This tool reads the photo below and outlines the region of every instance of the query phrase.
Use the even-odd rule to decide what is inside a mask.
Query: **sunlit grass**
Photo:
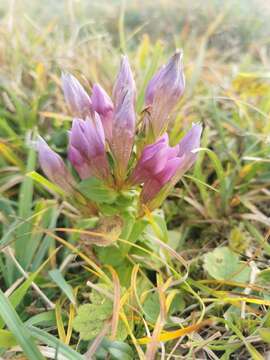
[[[256,1],[228,1],[225,7],[220,1],[147,1],[143,6],[140,2],[96,1],[50,1],[45,4],[25,0],[20,2],[7,1],[1,4],[0,45],[0,219],[1,226],[0,255],[0,356],[6,357],[23,352],[29,359],[50,358],[82,359],[83,354],[99,354],[102,360],[108,353],[111,359],[160,359],[196,358],[229,359],[266,358],[270,340],[269,234],[270,218],[270,78],[267,70],[269,50],[269,6]],[[174,114],[176,121],[170,132],[171,144],[177,143],[183,134],[183,129],[198,121],[203,123],[204,131],[196,165],[181,181],[163,205],[163,213],[154,216],[144,208],[148,228],[143,242],[136,243],[122,239],[117,240],[126,248],[121,268],[117,262],[119,250],[116,242],[103,257],[105,264],[96,256],[95,251],[80,241],[80,235],[86,230],[75,227],[80,214],[62,195],[61,190],[40,176],[32,140],[37,131],[65,158],[67,135],[71,119],[67,112],[60,86],[61,69],[75,73],[88,90],[97,80],[110,92],[118,66],[120,53],[127,52],[138,81],[137,112],[142,111],[145,86],[155,71],[171,54],[176,47],[183,48],[187,86],[185,94]],[[72,326],[80,305],[89,302],[89,294],[95,291],[112,303],[112,313],[97,336],[90,342],[81,339]],[[215,265],[214,249],[228,247],[236,257],[216,259],[222,269]],[[120,321],[127,335],[124,341],[116,341]],[[205,265],[207,253],[212,255],[213,267]],[[229,273],[234,265],[236,272]]]

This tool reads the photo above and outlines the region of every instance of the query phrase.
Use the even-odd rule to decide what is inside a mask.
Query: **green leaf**
[[[180,231],[178,230],[169,230],[168,233],[168,244],[172,249],[176,250],[179,246],[181,242],[181,237],[182,235]]]
[[[34,180],[40,184],[44,187],[53,192],[64,197],[66,194],[60,187],[55,184],[51,182],[47,179],[35,171],[30,171],[32,172],[27,173],[27,176]]]
[[[123,286],[127,288],[130,286],[131,277],[133,268],[133,266],[131,263],[124,259],[122,263],[119,266],[115,267],[115,269],[118,275],[120,282],[121,286]]]
[[[76,300],[73,293],[72,288],[66,281],[63,276],[61,272],[57,269],[49,271],[49,275],[52,279],[59,287],[68,298],[71,302],[71,303],[75,305],[76,304]]]
[[[31,285],[38,273],[37,272],[32,274],[10,295],[9,300],[14,309],[17,307],[25,295],[27,291]],[[3,328],[4,326],[4,322],[2,318],[0,316],[0,328]]]
[[[112,359],[116,360],[120,359],[131,360],[135,358],[134,353],[132,349],[129,345],[124,342],[120,341],[111,341],[107,338],[103,338],[103,339],[100,346],[95,355],[97,359],[103,360],[104,359],[108,357],[108,355],[111,355]]]
[[[106,297],[101,293],[93,289],[89,296],[92,303],[88,304],[81,305],[78,309],[77,315],[73,323],[73,328],[80,333],[80,338],[84,340],[90,340],[96,337],[101,331],[104,327],[106,322],[110,320],[112,316],[113,306],[112,300]],[[117,340],[124,340],[128,335],[126,327],[123,321],[119,319],[116,337]],[[101,284],[102,287],[108,291],[108,287],[105,287]]]
[[[14,346],[17,345],[17,341],[13,334],[9,331],[5,330],[0,330],[0,347],[9,349]]]
[[[112,359],[117,360],[119,359],[124,360],[133,360],[134,358],[128,354],[121,351],[121,350],[114,348],[109,348],[109,351],[112,356]]]
[[[89,298],[92,304],[99,305],[106,304],[110,304],[111,306],[112,301],[106,297],[100,292],[94,289],[90,292]],[[100,284],[99,285],[100,287],[107,291],[110,290],[106,285]]]
[[[247,341],[241,332],[237,327],[236,325],[229,321],[227,321],[228,326],[232,329],[239,338],[245,345],[250,354],[252,359],[255,360],[263,360],[264,358],[256,349],[252,344]]]
[[[176,313],[182,312],[185,308],[185,302],[182,294],[181,293],[177,293],[179,294],[176,294],[170,306],[169,313],[169,315],[172,315]]]
[[[211,252],[207,253],[204,257],[204,267],[207,272],[214,278],[218,280],[232,280],[240,282],[244,282],[248,281],[250,274],[250,268],[243,263],[239,261],[238,255],[233,252],[227,247],[220,247]]]
[[[32,214],[33,188],[33,179],[26,176],[23,181],[20,187],[18,209],[18,213],[20,218],[24,220],[18,228],[16,232],[16,239],[15,246],[16,254],[18,259],[25,268],[28,264],[28,254],[25,250],[25,246],[26,242],[32,241],[32,237],[28,234],[32,229],[32,224],[27,220]],[[34,170],[36,162],[36,153],[34,149],[29,149],[26,170],[28,172]]]
[[[109,246],[105,247],[102,247],[96,248],[96,253],[98,257],[98,258],[101,262],[101,263],[114,266],[120,266],[123,262],[125,258],[120,249],[114,246]]]
[[[144,219],[137,219],[133,227],[128,239],[131,243],[135,243],[143,232],[147,226],[148,225],[148,221]]]
[[[229,245],[231,249],[238,253],[244,253],[247,248],[248,248],[249,244],[249,239],[243,231],[243,227],[241,223],[236,227],[232,228],[232,229],[229,236]]]
[[[108,187],[100,180],[96,178],[92,177],[82,181],[78,184],[78,189],[84,196],[93,201],[99,203],[105,203],[109,204],[113,203],[116,199],[118,194],[114,189]]]
[[[263,341],[269,344],[270,344],[270,329],[268,328],[262,328],[258,330],[260,336]]]
[[[37,270],[37,271],[29,275],[29,276],[14,292],[10,295],[9,300],[14,309],[19,305],[26,293],[30,286],[37,276],[46,265],[50,259],[49,257]],[[0,327],[1,329],[4,325],[4,323],[0,316]]]
[[[34,338],[38,340],[47,345],[56,349],[59,355],[63,355],[63,357],[67,359],[78,360],[85,360],[85,358],[70,347],[67,345],[63,343],[54,336],[49,334],[45,331],[32,326],[29,326],[28,328],[33,338]]]
[[[39,325],[48,326],[55,325],[56,323],[55,311],[53,309],[52,311],[42,312],[44,313],[37,314],[28,319],[25,323],[25,325],[31,326],[34,325]]]
[[[145,313],[146,317],[146,320],[151,322],[154,323],[155,323],[157,319],[160,312],[160,306],[159,297],[157,293],[155,291],[154,293],[150,293],[143,305],[143,309]]]
[[[134,356],[132,348],[127,344],[123,342],[119,341],[113,341],[112,343],[111,341],[108,347],[109,351],[112,349],[116,349],[122,353],[123,354],[125,354],[129,356]],[[122,360],[122,357],[121,358]]]
[[[91,217],[93,218],[78,219],[80,220],[76,223],[76,227],[80,229],[85,230],[93,229],[97,224],[99,220],[99,218],[97,217]]]
[[[258,281],[264,285],[268,285],[270,281],[270,269],[264,269],[266,270],[262,270],[259,274],[258,277]]]
[[[106,302],[105,304],[101,305],[89,304],[85,304],[79,307],[77,315],[73,323],[73,327],[76,331],[80,333],[80,337],[84,340],[90,340],[97,336],[101,331],[105,325],[105,321],[111,317],[113,307],[111,301],[110,303]]]
[[[18,343],[22,348],[25,354],[29,360],[43,360],[44,358],[40,352],[37,346],[33,340],[30,333],[26,327],[23,323],[9,301],[0,289],[0,314],[9,329]]]

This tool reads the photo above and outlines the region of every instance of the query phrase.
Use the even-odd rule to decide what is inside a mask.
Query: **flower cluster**
[[[162,66],[150,81],[146,89],[145,98],[145,110],[142,115],[144,126],[139,130],[136,121],[135,105],[136,97],[136,87],[127,56],[122,57],[120,69],[114,85],[111,98],[99,84],[94,84],[91,97],[75,77],[66,73],[62,75],[62,82],[65,98],[70,111],[74,117],[71,129],[69,133],[68,159],[82,181],[92,177],[101,181],[104,185],[117,191],[135,188],[140,189],[140,204],[144,204],[151,209],[151,203],[165,189],[170,189],[193,164],[196,159],[195,149],[199,147],[202,128],[200,124],[195,124],[182,140],[174,147],[170,146],[167,130],[170,120],[170,114],[177,104],[184,91],[185,83],[182,60],[182,51],[177,51],[166,65]],[[62,159],[39,136],[38,145],[39,160],[42,170],[50,180],[61,187],[67,194],[72,196],[76,190],[77,182],[71,174]],[[143,147],[137,143],[137,134],[143,130]]]

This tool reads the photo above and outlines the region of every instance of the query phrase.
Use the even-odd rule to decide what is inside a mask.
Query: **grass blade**
[[[57,349],[58,353],[63,355],[64,357],[65,355],[67,359],[78,360],[85,360],[85,358],[81,355],[68,346],[63,343],[55,337],[42,330],[32,326],[29,326],[28,328],[32,336],[36,339],[48,345]]]
[[[51,278],[59,287],[71,302],[74,305],[76,305],[76,300],[73,293],[72,288],[66,281],[59,269],[54,269],[56,270],[52,270],[48,273]]]
[[[37,346],[33,340],[29,331],[22,322],[18,315],[7,298],[6,298],[4,294],[0,289],[0,314],[4,320],[9,329],[16,339],[18,343],[22,348],[25,354],[29,360],[44,360],[44,358],[40,352]]]

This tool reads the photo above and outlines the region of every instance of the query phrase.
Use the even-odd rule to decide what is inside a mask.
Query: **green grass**
[[[51,358],[82,359],[84,354],[99,359],[248,359],[263,359],[267,357],[270,340],[270,269],[269,265],[270,253],[269,233],[270,223],[270,79],[267,71],[270,33],[269,26],[270,7],[262,1],[228,1],[225,6],[219,1],[179,1],[175,0],[136,2],[104,1],[51,1],[44,3],[25,0],[19,2],[5,1],[0,4],[0,195],[0,356],[7,359],[23,352],[27,359]],[[179,183],[164,203],[160,212],[151,214],[139,223],[128,239],[118,239],[120,245],[91,251],[79,240],[83,229],[89,228],[84,219],[77,228],[79,214],[75,208],[61,197],[61,189],[41,177],[31,139],[38,132],[66,159],[66,134],[71,122],[60,87],[61,69],[73,72],[89,90],[94,82],[99,81],[110,93],[117,70],[121,52],[126,52],[129,56],[138,87],[137,112],[141,111],[147,82],[158,67],[166,61],[176,47],[183,48],[187,83],[185,95],[174,114],[175,124],[170,130],[171,143],[176,143],[193,122],[202,121],[204,128],[201,150],[195,166]],[[91,340],[80,339],[78,327],[83,329]],[[82,314],[82,304],[90,305],[90,316]],[[143,241],[134,242],[139,235]]]

